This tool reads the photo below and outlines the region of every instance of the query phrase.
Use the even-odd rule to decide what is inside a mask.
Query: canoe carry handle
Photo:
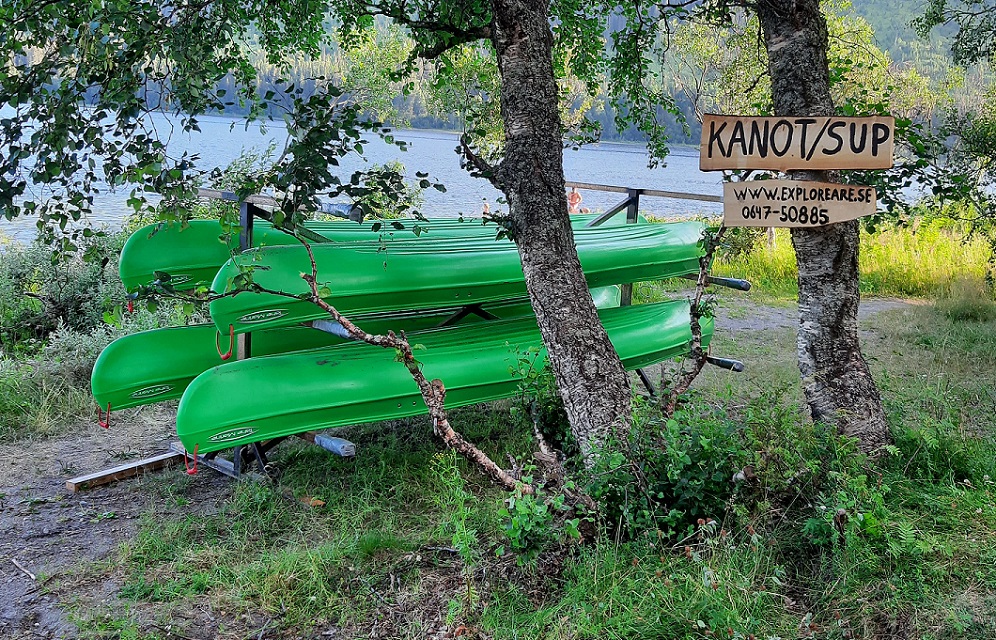
[[[743,372],[745,367],[743,363],[737,360],[733,359],[709,356],[706,359],[708,363],[721,368],[736,372]]]
[[[186,449],[184,447],[184,462],[187,475],[194,475],[197,473],[197,469],[198,457],[197,452],[199,447],[199,443],[197,443],[194,448],[193,455],[193,467],[190,467],[188,461],[188,457]]]
[[[126,306],[128,313],[134,313],[134,302],[138,297],[138,292],[127,293],[125,297],[126,299]]]
[[[98,425],[103,428],[107,429],[110,425],[111,403],[107,403],[106,418],[102,418],[102,408],[98,403],[97,407],[97,411]]]
[[[233,354],[234,344],[235,346],[234,331],[234,325],[230,324],[230,345],[228,350],[226,353],[222,353],[220,343],[221,333],[216,331],[216,348],[218,354],[223,361],[230,359]]]

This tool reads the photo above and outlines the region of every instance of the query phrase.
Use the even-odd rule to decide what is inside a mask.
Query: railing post
[[[239,202],[240,210],[239,218],[240,226],[239,249],[241,253],[252,247],[253,219],[252,205],[244,201]]]
[[[240,234],[239,243],[240,253],[248,250],[252,245],[254,214],[255,206],[242,200],[240,203]],[[237,338],[237,359],[242,360],[251,357],[251,333],[241,333]]]
[[[638,222],[639,199],[642,189],[627,188],[626,219],[626,224],[634,224]],[[631,306],[633,288],[633,284],[623,284],[620,289],[620,306]]]
[[[643,189],[635,189],[629,188],[627,191],[629,202],[627,206],[627,224],[634,224],[638,221],[639,199]]]

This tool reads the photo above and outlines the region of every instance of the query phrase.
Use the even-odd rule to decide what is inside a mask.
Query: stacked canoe
[[[313,270],[307,249],[284,232],[256,223],[253,248],[236,255],[218,222],[195,221],[186,226],[149,227],[135,232],[121,253],[121,278],[130,289],[163,281],[182,291],[210,285],[217,297],[209,304],[213,324],[160,329],[125,336],[108,346],[97,360],[92,377],[92,392],[101,408],[121,409],[180,397],[176,430],[186,450],[202,453],[317,429],[410,416],[427,412],[416,386],[392,352],[338,336],[333,322],[330,332],[311,327],[311,321],[329,319],[321,309],[300,297],[309,291],[300,274]],[[411,342],[426,346],[418,355],[428,376],[442,379],[447,387],[447,407],[461,406],[514,395],[520,382],[519,359],[531,347],[542,349],[537,364],[545,363],[539,331],[531,312],[515,244],[495,238],[495,227],[471,220],[434,220],[381,224],[347,222],[309,223],[306,227],[329,241],[311,245],[323,297],[369,333],[405,330]],[[576,216],[574,234],[581,263],[605,329],[628,370],[685,354],[691,339],[688,302],[680,301],[619,308],[619,284],[680,276],[698,272],[703,226],[699,223],[617,225],[586,229],[587,218]],[[233,335],[252,332],[252,358],[227,362],[221,357]],[[703,321],[703,339],[711,337],[712,323]],[[239,291],[252,281],[253,291]]]

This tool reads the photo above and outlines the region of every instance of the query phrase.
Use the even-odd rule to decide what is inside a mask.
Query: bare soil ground
[[[114,598],[115,584],[77,585],[64,579],[84,563],[103,560],[136,532],[138,516],[154,504],[165,518],[170,515],[155,495],[149,495],[140,481],[130,480],[75,494],[65,488],[66,479],[165,451],[172,434],[173,412],[161,409],[115,414],[110,430],[104,431],[93,423],[80,425],[67,436],[0,446],[0,626],[0,638],[78,638],[78,630],[63,608],[76,597]],[[206,472],[195,477],[198,500],[184,511],[190,514],[215,509],[229,494],[231,485]],[[163,473],[182,473],[175,467]]]
[[[105,431],[92,422],[78,425],[65,436],[0,445],[0,638],[14,640],[41,638],[79,638],[81,631],[67,611],[75,603],[86,603],[87,608],[106,606],[114,608],[120,584],[113,578],[97,583],[80,579],[78,569],[86,563],[108,561],[119,546],[135,535],[141,515],[153,509],[162,519],[216,512],[231,494],[233,483],[208,471],[193,476],[185,492],[194,498],[180,507],[151,490],[156,475],[140,480],[129,480],[75,494],[64,488],[68,478],[121,464],[126,461],[164,452],[173,436],[174,412],[166,407],[116,413],[110,429]],[[740,300],[725,300],[718,310],[717,327],[729,334],[796,328],[798,320],[796,307],[761,306]],[[162,637],[218,638],[218,612],[200,612],[202,619],[184,626],[184,635],[171,635],[163,628]],[[860,320],[864,329],[882,311],[904,307],[918,302],[887,299],[870,299],[861,303]],[[268,638],[265,621],[247,620],[228,625],[238,638],[253,628],[252,637]],[[158,473],[181,474],[183,469],[174,467]]]

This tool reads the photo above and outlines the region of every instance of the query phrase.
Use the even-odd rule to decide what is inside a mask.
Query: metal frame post
[[[642,189],[627,188],[626,213],[626,224],[634,224],[638,222],[639,200]],[[621,295],[620,306],[628,306],[632,304],[632,297],[633,287],[632,283],[628,283],[621,286],[620,291]]]
[[[254,221],[256,207],[245,201],[239,201],[239,219],[240,225],[239,248],[240,253],[247,251],[252,245]],[[237,352],[235,357],[239,360],[243,360],[251,357],[251,331],[237,335]],[[235,446],[232,452],[232,464],[235,477],[241,476],[243,472],[243,466],[244,446]]]
[[[244,252],[251,248],[253,235],[254,219],[256,213],[257,207],[243,200],[240,204],[240,227],[239,248],[240,252]],[[251,332],[247,332],[239,335],[237,338],[237,359],[242,360],[251,357]]]

